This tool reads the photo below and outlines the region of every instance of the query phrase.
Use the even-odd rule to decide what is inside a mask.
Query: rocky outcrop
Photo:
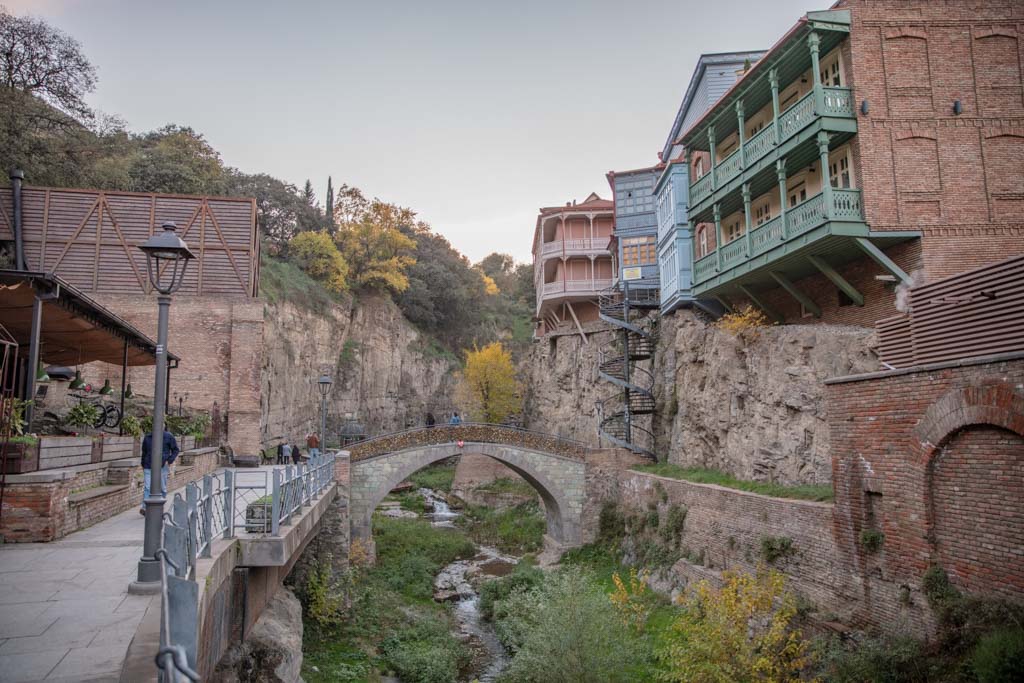
[[[660,411],[656,418],[657,451],[669,461],[685,466],[703,466],[723,470],[741,478],[790,484],[830,482],[831,474],[828,425],[825,418],[824,379],[878,369],[873,329],[825,325],[792,325],[763,327],[736,335],[719,329],[694,312],[681,310],[661,320],[661,338],[655,359],[656,391]]]
[[[266,304],[261,404],[263,432],[260,439],[266,448],[284,439],[298,441],[309,431],[318,430],[320,401],[315,382],[321,372],[327,371],[334,379],[328,399],[328,433],[334,433],[350,414],[363,423],[371,435],[421,424],[428,409],[439,415],[451,407],[450,401],[453,361],[437,352],[432,343],[405,319],[396,305],[387,297],[365,295],[346,303],[333,304],[319,310],[287,301]]]
[[[297,597],[286,587],[282,586],[268,604],[242,644],[234,646],[225,653],[211,678],[218,683],[296,683],[301,681],[303,623],[301,605]]]
[[[524,420],[528,428],[578,440],[592,446],[598,446],[596,402],[614,393],[611,385],[602,381],[598,376],[599,350],[611,341],[614,333],[609,328],[588,334],[587,343],[577,334],[551,334],[534,344],[521,365],[521,374],[524,380]]]
[[[717,328],[700,314],[683,309],[660,319],[656,354],[652,365],[658,409],[652,424],[658,458],[684,466],[703,466],[721,470],[741,478],[790,484],[830,482],[831,473],[828,426],[825,419],[824,378],[879,370],[873,329],[826,325],[794,325],[763,327],[736,335]],[[597,417],[595,401],[613,393],[613,388],[597,376],[598,349],[610,340],[611,331],[592,334],[587,345],[576,335],[544,338],[534,346],[523,365],[527,387],[525,416],[528,428],[557,433],[597,445]]]

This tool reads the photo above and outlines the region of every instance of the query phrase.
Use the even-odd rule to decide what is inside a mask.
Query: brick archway
[[[547,542],[564,549],[582,544],[581,527],[586,481],[586,464],[583,460],[512,445],[476,442],[451,442],[411,447],[365,458],[352,463],[350,493],[351,538],[372,545],[372,516],[376,507],[392,489],[419,469],[449,457],[472,453],[485,455],[505,464],[522,477],[536,489],[543,502],[547,524]]]
[[[984,385],[950,390],[929,408],[913,431],[914,444],[921,458],[921,463],[927,465],[942,445],[947,442],[961,429],[974,425],[989,425],[1002,428],[1024,437],[1024,396],[1005,383]]]

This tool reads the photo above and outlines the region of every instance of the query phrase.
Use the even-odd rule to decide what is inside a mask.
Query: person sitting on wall
[[[319,438],[316,433],[311,432],[306,436],[306,441],[309,457],[314,458],[319,456],[319,447],[320,443]]]
[[[463,422],[457,411],[453,413],[449,421],[449,425],[459,425]]]
[[[425,423],[428,428],[436,426],[436,420],[432,412],[427,412]]]
[[[170,465],[174,463],[179,453],[178,443],[173,435],[165,428],[163,435],[162,461],[160,474],[161,486],[161,496],[166,497]],[[141,447],[141,460],[144,476],[144,485],[143,500],[140,510],[140,515],[145,515],[145,500],[150,497],[151,485],[151,475],[152,433],[148,433],[143,439]]]

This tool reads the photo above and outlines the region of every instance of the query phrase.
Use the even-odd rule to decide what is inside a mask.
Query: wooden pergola
[[[0,322],[19,345],[30,350],[24,367],[21,396],[26,399],[34,398],[36,390],[36,369],[40,363],[71,366],[98,361],[122,366],[121,394],[122,413],[127,367],[156,365],[156,343],[136,328],[58,276],[48,273],[8,270],[0,270]],[[168,352],[168,381],[170,369],[177,367],[179,358]]]

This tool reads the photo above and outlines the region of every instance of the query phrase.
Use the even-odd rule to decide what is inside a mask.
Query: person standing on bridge
[[[319,449],[320,443],[319,438],[315,432],[307,433],[306,441],[309,457],[314,458],[319,456]]]
[[[179,453],[179,449],[176,439],[166,428],[163,435],[162,461],[160,475],[161,495],[165,497],[167,493],[167,487],[169,472],[169,466],[174,463]],[[152,485],[151,478],[152,471],[150,467],[152,452],[152,433],[148,433],[143,439],[141,447],[141,460],[144,476],[144,490],[140,514],[145,516],[145,500],[149,498]]]
[[[459,425],[463,422],[457,411],[454,411],[449,421],[449,425]]]
[[[286,442],[285,442],[280,446],[281,460],[279,464],[286,464],[290,461],[292,453],[292,446]]]

